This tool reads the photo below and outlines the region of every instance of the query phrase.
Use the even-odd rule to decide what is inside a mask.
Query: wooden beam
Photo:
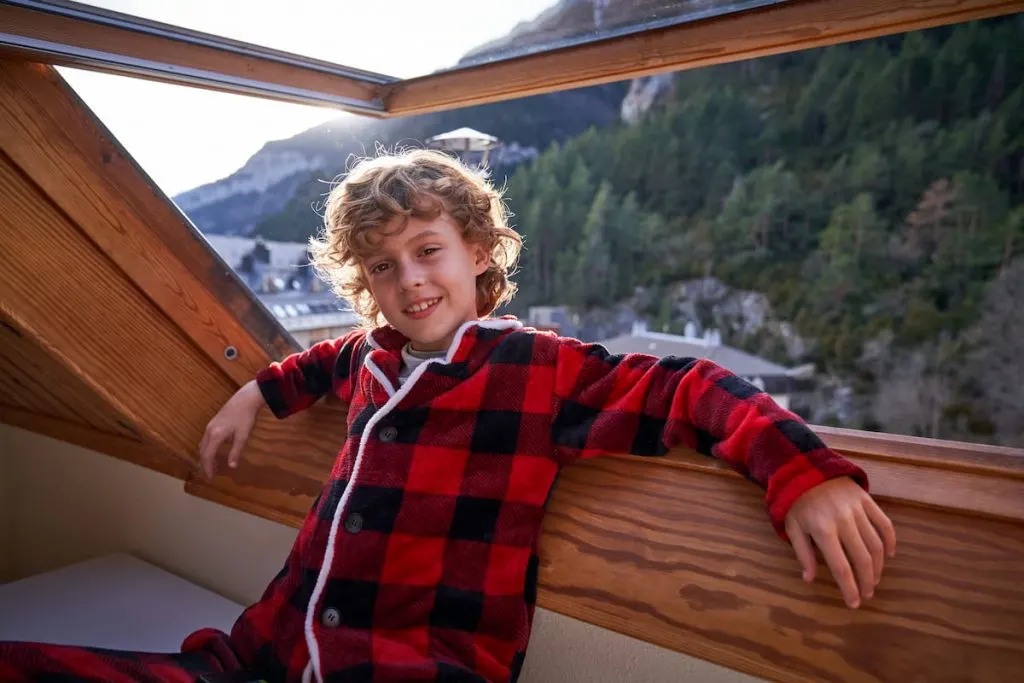
[[[49,415],[30,411],[0,403],[0,423],[4,423],[123,460],[183,480],[187,478],[192,469],[188,464],[155,446],[141,440],[107,432]]]
[[[238,387],[196,346],[190,336],[164,313],[4,155],[0,153],[0,268],[0,307],[3,317],[32,338],[52,359],[78,378],[138,430],[141,438],[176,456],[194,471],[204,427]],[[318,490],[336,451],[336,428],[344,435],[344,421],[332,414],[330,406],[317,406],[306,414],[306,432],[294,431],[295,424],[265,419],[250,441],[247,457],[253,464],[266,463],[284,506],[297,497],[304,501]],[[257,470],[252,467],[235,475],[243,479]]]
[[[958,514],[1024,522],[1024,450],[960,442],[943,441],[898,435],[870,433],[821,427],[814,429],[827,444],[865,469],[872,482],[872,494],[881,499],[915,506],[940,509]],[[736,474],[723,463],[681,448],[658,462],[663,466],[738,478]],[[607,457],[632,460],[631,456],[613,455]]]
[[[538,603],[542,607],[652,643],[774,681],[1009,681],[1024,668],[1024,523],[980,518],[951,511],[882,502],[898,529],[898,554],[889,561],[875,596],[856,611],[846,608],[828,569],[820,564],[813,584],[803,582],[794,552],[770,532],[760,490],[736,478],[665,466],[658,460],[603,458],[569,467],[563,473],[548,512],[542,537]]]
[[[4,154],[0,153],[0,296],[0,311],[48,354],[139,429],[140,434],[188,463],[203,432],[193,413],[184,407],[198,406],[213,415],[217,399],[230,396],[231,383],[199,351],[75,226]]]
[[[382,87],[388,116],[405,116],[523,97],[556,91],[826,46],[1024,11],[1024,0],[792,0],[784,3],[676,26],[412,79]]]
[[[278,420],[266,409],[262,409],[244,456],[244,464],[234,470],[224,468],[212,482],[206,482],[198,472],[193,473],[185,486],[188,493],[298,528],[327,479],[347,433],[346,424],[347,407],[336,400],[330,399],[321,402],[309,410],[295,415],[284,421]]]
[[[74,6],[54,0],[13,0],[0,5],[0,52],[22,59],[74,66],[273,99],[331,106],[372,116],[404,116],[467,106],[794,51],[1015,13],[1024,10],[1024,0],[918,0],[910,4],[901,0],[797,0],[678,25],[405,80],[391,78],[87,6]]]
[[[151,184],[132,159],[80,101],[52,67],[0,60],[0,148],[37,186],[204,351],[209,359],[240,386],[270,361],[298,349],[273,317],[262,309],[251,292],[226,267],[184,215]],[[229,345],[238,351],[233,360],[224,355]]]
[[[0,5],[0,50],[21,59],[84,68],[232,93],[326,107],[376,116],[382,108],[377,94],[379,85],[394,80],[387,77],[164,24],[77,3],[10,0]]]
[[[771,532],[760,490],[718,462],[681,449],[662,459],[612,455],[565,468],[557,485],[542,532],[539,606],[747,673],[779,681],[859,680],[868,681],[911,680],[1001,681],[1024,666],[1024,535],[1024,452],[962,443],[941,442],[934,462],[923,449],[931,440],[844,431],[844,439],[823,435],[869,471],[878,500],[897,525],[899,548],[874,599],[855,612],[846,608],[826,567],[820,565],[815,583],[802,583],[794,553]],[[298,528],[329,472],[328,443],[340,448],[343,433],[328,437],[319,452],[280,442],[265,455],[245,455],[245,464],[209,485],[192,477],[187,492]],[[306,412],[279,422],[264,411],[256,430],[289,427],[295,440],[305,438],[312,424]],[[278,454],[321,452],[317,459],[304,456],[302,473]],[[344,421],[340,406],[330,425]]]
[[[261,307],[246,286],[238,281],[177,209],[153,187],[131,159],[79,101],[51,67],[0,60],[0,152],[11,155],[6,170],[11,190],[2,203],[11,205],[5,238],[16,242],[0,259],[16,260],[5,275],[18,279],[20,288],[3,291],[9,307],[34,321],[46,308],[30,310],[32,289],[55,284],[75,288],[76,304],[60,308],[78,327],[57,325],[40,332],[52,354],[63,358],[100,393],[113,392],[108,398],[144,430],[145,435],[192,464],[204,426],[233,392],[268,363],[298,350],[274,318]],[[330,405],[314,407],[305,418],[318,426],[305,432],[274,420],[262,420],[247,449],[247,468],[222,475],[210,484],[197,480],[189,490],[209,497],[236,494],[240,507],[272,518],[284,514],[301,515],[329,471],[339,442],[333,423],[344,437],[344,410]],[[43,255],[29,253],[31,239],[70,247],[64,269],[51,280]],[[153,352],[165,362],[141,384],[105,367],[119,357],[141,371]],[[174,339],[158,353],[136,343],[155,335]],[[103,352],[78,358],[84,339],[106,340],[99,347]],[[164,391],[151,386],[158,376],[173,368]],[[238,349],[235,361],[223,356],[228,344]],[[105,304],[97,315],[90,314],[97,300]],[[181,377],[190,377],[191,386],[182,384]],[[112,299],[122,291],[127,300]],[[24,231],[15,222],[29,224]]]
[[[0,403],[48,416],[70,423],[98,431],[138,440],[138,432],[125,418],[114,411],[76,375],[57,362],[11,321],[0,317]]]

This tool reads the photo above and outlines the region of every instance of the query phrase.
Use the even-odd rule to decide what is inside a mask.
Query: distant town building
[[[258,298],[264,305],[281,323],[300,346],[308,347],[320,341],[338,338],[356,327],[359,322],[358,317],[348,304],[329,291],[316,293],[300,291],[282,291],[258,294]]]
[[[483,167],[487,166],[492,151],[499,148],[502,144],[500,140],[494,136],[468,127],[463,127],[426,139],[427,147],[453,153],[469,166]]]
[[[784,409],[790,409],[793,395],[800,392],[808,379],[809,366],[791,369],[721,343],[721,337],[717,330],[706,330],[703,336],[695,336],[695,326],[689,324],[686,335],[675,335],[648,331],[645,322],[636,322],[629,334],[625,334],[599,342],[613,354],[641,353],[662,357],[670,356],[709,359],[766,392]]]
[[[282,291],[320,291],[325,288],[315,275],[310,265],[310,257],[306,243],[269,241],[257,238],[221,235],[205,235],[206,239],[217,253],[254,292],[259,293]]]
[[[267,241],[237,236],[207,235],[206,239],[220,256],[300,345],[306,347],[323,340],[341,336],[358,325],[358,318],[347,302],[335,295],[324,282],[317,277],[311,266],[307,245],[303,243]]]
[[[571,313],[566,306],[531,306],[528,311],[526,324],[539,330],[555,332],[561,336],[576,337],[577,333],[577,316]]]

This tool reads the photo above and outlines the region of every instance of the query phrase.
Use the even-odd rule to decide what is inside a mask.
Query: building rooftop
[[[713,361],[737,375],[745,377],[788,377],[793,374],[791,369],[738,349],[720,343],[720,338],[713,334],[708,334],[703,337],[692,337],[646,331],[644,324],[636,324],[630,334],[621,335],[601,342],[604,347],[614,354],[643,353],[664,357],[669,356],[703,358]]]

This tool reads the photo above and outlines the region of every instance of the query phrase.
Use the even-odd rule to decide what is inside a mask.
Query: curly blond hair
[[[456,222],[466,243],[483,247],[490,257],[487,270],[476,278],[477,313],[482,319],[513,297],[517,286],[508,279],[516,265],[522,244],[519,234],[507,225],[508,214],[499,191],[495,189],[482,173],[475,172],[453,157],[432,150],[414,149],[360,160],[340,183],[331,190],[326,202],[323,234],[310,240],[312,266],[337,294],[348,301],[367,327],[382,324],[380,309],[371,294],[361,262],[373,251],[373,237],[399,232],[405,228],[404,220],[396,231],[384,233],[383,228],[397,216],[433,219],[445,212]]]

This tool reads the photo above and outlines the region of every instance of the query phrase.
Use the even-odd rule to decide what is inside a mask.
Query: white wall
[[[293,529],[185,494],[181,481],[126,462],[10,427],[9,473],[14,484],[10,502],[17,523],[13,531],[13,573],[17,578],[116,551],[127,551],[242,604],[254,601],[280,568],[297,531]]]
[[[181,481],[113,458],[0,424],[0,519],[18,520],[9,529],[8,578],[19,578],[111,552],[129,552],[242,604],[254,602],[282,565],[296,533],[294,529],[184,494]],[[698,681],[702,683],[754,683],[756,679],[539,609],[522,683],[593,683]]]
[[[13,576],[13,506],[12,497],[13,487],[11,483],[12,477],[10,472],[12,457],[6,455],[13,449],[9,443],[12,437],[13,431],[0,424],[0,583],[10,580]]]

